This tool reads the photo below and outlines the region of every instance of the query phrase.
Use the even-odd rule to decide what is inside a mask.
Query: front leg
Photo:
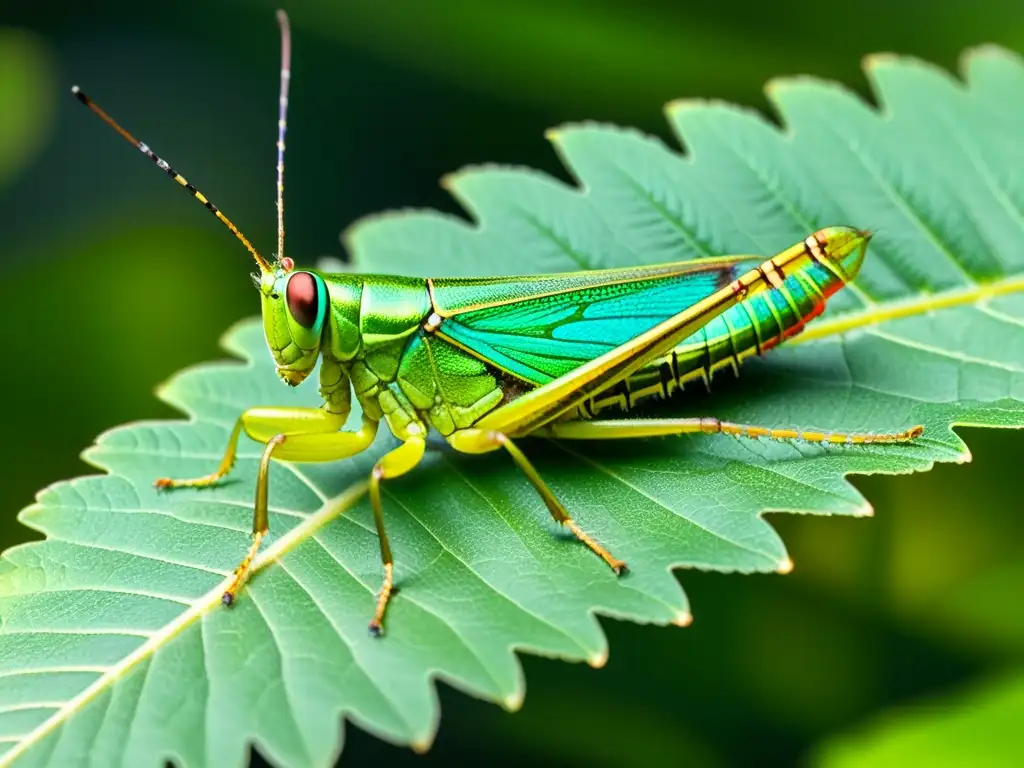
[[[252,439],[266,444],[258,469],[253,516],[253,542],[244,558],[234,572],[234,577],[223,596],[224,605],[231,605],[243,583],[262,541],[269,529],[268,510],[269,467],[271,458],[305,462],[329,462],[351,457],[368,448],[376,435],[378,422],[365,417],[358,432],[341,432],[348,415],[333,413],[317,408],[280,407],[260,407],[246,410],[236,423],[220,466],[215,472],[199,478],[186,480],[157,479],[154,484],[159,488],[204,487],[214,484],[228,473],[234,464],[239,437],[243,430]]]
[[[380,480],[394,478],[406,474],[418,465],[425,453],[425,428],[414,423],[405,429],[404,442],[381,458],[374,467],[371,473],[369,489],[369,496],[378,535],[384,574],[384,579],[377,600],[375,614],[369,625],[369,631],[375,638],[383,635],[383,620],[389,601],[395,591],[393,583],[393,559],[384,524],[380,490]]]

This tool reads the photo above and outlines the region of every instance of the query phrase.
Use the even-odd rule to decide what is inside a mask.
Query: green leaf
[[[931,701],[887,713],[860,731],[830,740],[817,751],[815,764],[824,768],[885,768],[889,766],[926,765],[932,768],[952,768],[965,765],[1006,766],[1020,765],[1024,758],[1024,736],[1019,728],[1024,716],[1024,675],[1016,674],[997,679],[941,701]]]
[[[755,114],[722,104],[675,103],[669,120],[691,152],[687,158],[634,131],[594,125],[564,126],[551,136],[584,192],[530,170],[493,168],[462,171],[445,182],[478,224],[428,212],[383,216],[360,223],[347,235],[359,269],[425,275],[549,271],[733,253],[775,253],[821,226],[845,222],[876,231],[861,280],[839,295],[803,337],[744,367],[739,383],[719,375],[711,396],[688,390],[671,410],[767,425],[851,431],[891,431],[923,423],[926,436],[910,446],[827,447],[700,436],[609,445],[523,441],[538,469],[581,524],[631,564],[631,574],[617,581],[600,561],[557,530],[528,484],[503,455],[459,456],[439,446],[416,472],[385,484],[384,500],[401,592],[390,607],[386,638],[373,641],[365,631],[381,576],[376,534],[363,493],[371,462],[395,440],[383,432],[368,454],[332,465],[275,465],[271,483],[271,535],[235,610],[219,607],[222,584],[247,546],[258,445],[244,441],[232,479],[215,489],[156,493],[155,476],[194,476],[215,467],[237,415],[252,404],[315,404],[315,383],[290,391],[276,379],[256,321],[241,324],[225,342],[245,362],[201,366],[175,377],[160,394],[192,420],[133,424],[107,432],[84,457],[107,474],[54,484],[20,518],[48,538],[6,552],[0,569],[0,765],[154,764],[171,757],[188,766],[238,764],[250,742],[281,766],[328,765],[340,747],[339,716],[392,741],[426,748],[438,727],[435,677],[514,710],[525,696],[517,650],[601,665],[608,651],[596,614],[658,624],[688,624],[691,610],[671,568],[683,567],[745,572],[787,571],[792,565],[780,538],[762,517],[765,510],[865,516],[872,508],[844,478],[849,473],[908,472],[970,457],[951,424],[1024,427],[1024,190],[1021,186],[1024,64],[1006,51],[984,48],[965,60],[967,87],[925,64],[888,57],[873,60],[868,71],[884,106],[882,116],[838,86],[807,80],[777,82],[769,91],[787,126],[782,133]]]

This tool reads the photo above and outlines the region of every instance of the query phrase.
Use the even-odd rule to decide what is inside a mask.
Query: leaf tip
[[[608,653],[607,649],[601,649],[603,650],[588,655],[587,662],[592,668],[598,669],[603,667],[607,663],[608,657]]]
[[[962,448],[957,454],[954,461],[958,464],[964,464],[972,462],[973,458],[973,455],[968,445],[964,441],[960,440]]]
[[[768,99],[773,102],[777,102],[785,97],[786,93],[810,85],[821,85],[821,81],[813,77],[806,75],[788,75],[771,78],[767,81],[763,89]]]
[[[557,143],[560,139],[562,135],[562,130],[555,128],[550,128],[544,131],[544,135],[545,139],[553,143]]]
[[[764,91],[768,97],[768,98],[773,100],[783,91],[793,83],[787,78],[772,78],[767,81],[764,86]]]
[[[439,185],[448,192],[453,193],[459,174],[458,172],[452,172],[442,176],[439,181]]]
[[[505,710],[511,712],[516,712],[522,707],[524,700],[524,692],[521,688],[506,696],[502,701],[502,705]]]
[[[410,748],[417,754],[421,755],[426,753],[431,749],[432,740],[428,737],[424,737],[415,740],[410,743]]]
[[[984,43],[966,49],[961,56],[961,69],[968,69],[976,60],[991,59],[997,59],[1011,62],[1024,66],[1024,58],[1017,52],[994,43]]]
[[[680,98],[669,101],[665,104],[664,109],[665,114],[670,118],[677,113],[698,107],[703,103],[701,100],[692,98]]]
[[[783,575],[791,573],[793,571],[794,565],[793,561],[788,557],[787,557],[780,561],[777,567],[776,572]]]
[[[672,620],[672,624],[678,627],[687,627],[691,625],[693,620],[692,614],[686,610],[678,611]]]
[[[876,52],[865,55],[862,59],[862,66],[866,71],[870,71],[876,68],[899,63],[901,57],[894,53],[890,52]]]
[[[872,505],[865,501],[862,505],[856,508],[853,512],[853,516],[858,517],[873,517],[875,513]]]

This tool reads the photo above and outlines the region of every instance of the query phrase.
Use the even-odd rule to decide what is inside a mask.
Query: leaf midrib
[[[77,713],[105,690],[115,684],[207,613],[221,604],[221,598],[232,577],[228,575],[221,583],[193,602],[191,606],[118,663],[106,669],[100,677],[77,695],[65,703],[59,710],[24,737],[9,751],[0,757],[0,768],[9,768],[32,747]],[[253,561],[251,573],[255,573],[275,562],[296,546],[314,535],[318,529],[351,507],[367,490],[368,482],[357,482],[341,493],[325,501],[321,508],[279,538]]]
[[[975,283],[971,288],[962,288],[871,305],[862,309],[845,313],[831,320],[825,319],[808,325],[806,330],[786,342],[789,347],[885,321],[918,315],[937,310],[979,303],[999,296],[1017,292],[1024,292],[1024,275],[1014,275],[993,283],[981,284]]]

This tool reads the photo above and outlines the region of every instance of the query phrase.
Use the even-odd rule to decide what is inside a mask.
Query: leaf
[[[258,445],[244,441],[232,480],[215,489],[158,494],[150,484],[156,475],[193,476],[215,466],[237,414],[255,404],[314,404],[315,384],[289,391],[276,379],[257,322],[243,323],[227,336],[227,348],[247,362],[200,366],[174,378],[160,396],[189,414],[191,421],[136,423],[107,432],[84,457],[107,474],[57,483],[20,517],[48,538],[10,550],[0,562],[0,759],[0,765],[157,764],[165,757],[189,766],[239,764],[250,742],[280,766],[328,765],[340,747],[338,716],[389,740],[426,749],[438,725],[435,678],[515,710],[525,695],[516,649],[601,666],[608,652],[596,614],[658,624],[688,624],[691,609],[670,569],[684,567],[743,572],[788,571],[792,566],[782,542],[761,516],[765,509],[866,516],[872,508],[844,478],[849,473],[908,472],[970,457],[951,424],[1024,427],[1024,194],[1019,136],[1024,117],[1024,64],[1007,51],[979,49],[964,61],[968,88],[926,64],[889,57],[873,59],[868,71],[884,106],[881,115],[839,87],[811,80],[779,81],[768,90],[786,122],[782,133],[753,113],[722,104],[674,103],[667,111],[672,125],[691,150],[687,158],[634,131],[594,125],[565,126],[550,135],[583,192],[530,170],[493,168],[464,171],[445,181],[478,224],[426,211],[363,221],[347,234],[359,269],[414,274],[501,274],[648,262],[725,253],[774,253],[821,226],[845,222],[877,231],[861,280],[839,295],[802,338],[746,365],[739,383],[719,375],[711,396],[689,391],[670,406],[675,413],[826,430],[890,431],[924,423],[925,437],[911,446],[827,447],[698,436],[604,446],[526,440],[525,449],[575,518],[633,568],[623,580],[557,530],[528,484],[502,455],[460,456],[438,447],[417,472],[385,484],[384,499],[401,592],[389,610],[387,637],[375,642],[365,631],[381,576],[376,536],[363,493],[371,463],[394,440],[383,432],[368,454],[335,465],[275,465],[271,485],[271,537],[235,610],[220,609],[221,586],[247,545]]]
[[[968,765],[1005,766],[1019,765],[1024,758],[1024,739],[1018,726],[1024,717],[1024,674],[1007,675],[940,701],[930,701],[887,713],[858,733],[846,735],[831,740],[818,749],[815,764],[827,768],[861,767],[882,768],[887,766],[926,765],[938,768]]]

